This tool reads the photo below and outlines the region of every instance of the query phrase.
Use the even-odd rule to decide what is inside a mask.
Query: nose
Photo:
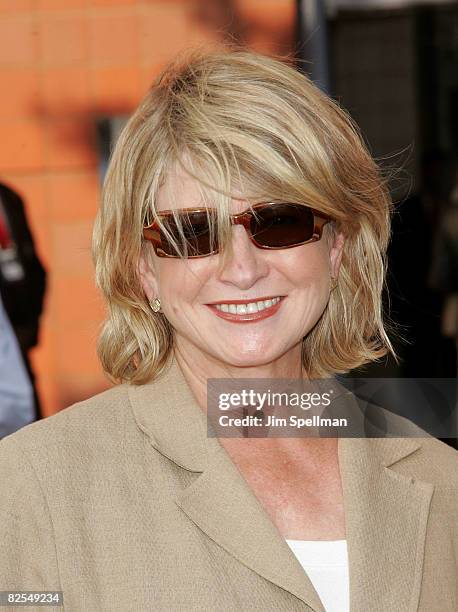
[[[256,247],[251,241],[245,228],[241,225],[233,225],[232,230],[232,254],[222,265],[219,272],[219,280],[224,283],[231,284],[243,290],[249,289],[259,280],[268,275],[269,269],[269,265],[266,257],[267,251]]]

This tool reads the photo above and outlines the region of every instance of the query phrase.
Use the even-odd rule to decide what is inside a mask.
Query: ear
[[[343,234],[339,232],[335,232],[333,236],[332,245],[330,251],[330,270],[332,277],[337,278],[339,271],[341,263],[345,238]]]
[[[159,296],[158,293],[158,288],[157,275],[150,258],[144,251],[142,251],[138,265],[138,271],[140,282],[148,301],[150,301]]]

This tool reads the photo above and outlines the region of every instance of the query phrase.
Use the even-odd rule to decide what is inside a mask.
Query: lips
[[[278,311],[281,306],[285,296],[272,296],[274,297],[259,298],[255,300],[230,300],[211,304],[207,304],[213,313],[219,317],[232,322],[243,323],[261,320],[272,316]]]
[[[269,296],[266,296],[249,299],[241,300],[231,300],[217,301],[206,304],[209,306],[224,304],[247,304],[260,301],[272,300],[277,297],[285,297],[280,295],[273,295]]]

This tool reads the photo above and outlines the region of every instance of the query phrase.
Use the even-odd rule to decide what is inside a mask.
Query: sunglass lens
[[[313,211],[306,206],[298,204],[279,203],[267,205],[256,210],[256,214],[251,221],[251,231],[255,240],[259,245],[274,248],[282,248],[302,243],[312,238],[314,229],[314,218]]]
[[[208,217],[205,212],[198,212],[180,216],[180,224],[172,217],[163,220],[163,224],[165,231],[161,231],[162,248],[167,255],[178,256],[182,253],[189,257],[206,255],[212,252],[215,247],[211,240],[211,235]]]

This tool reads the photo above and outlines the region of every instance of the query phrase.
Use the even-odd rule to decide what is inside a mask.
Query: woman
[[[108,302],[108,317],[98,345],[103,368],[120,385],[13,435],[0,444],[1,473],[0,572],[2,589],[63,590],[64,608],[73,611],[217,610],[456,611],[456,563],[457,452],[432,438],[361,439],[302,437],[214,437],[207,435],[207,380],[212,379],[324,379],[374,360],[392,350],[382,319],[381,295],[384,279],[384,256],[389,236],[390,200],[378,170],[348,117],[304,76],[281,61],[238,50],[189,56],[168,66],[124,129],[113,154],[93,238],[97,281]]]

